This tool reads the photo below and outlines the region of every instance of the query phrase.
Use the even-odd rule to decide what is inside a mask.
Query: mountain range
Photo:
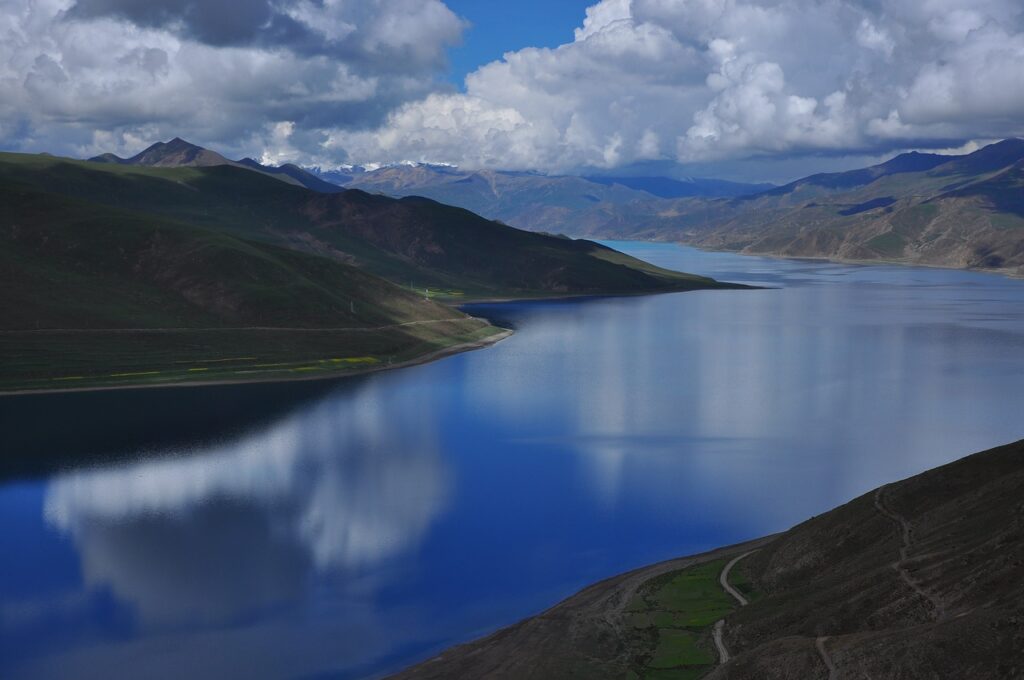
[[[0,154],[0,282],[7,294],[0,297],[0,391],[192,381],[310,377],[381,363],[407,361],[500,338],[503,331],[442,303],[476,299],[648,293],[715,288],[741,288],[702,277],[661,269],[596,243],[522,231],[425,198],[394,199],[357,190],[317,191],[299,185],[295,179],[176,140],[152,147],[134,158],[77,161],[45,155]]]
[[[87,159],[91,162],[123,165],[157,167],[200,167],[229,166],[253,170],[297,186],[302,186],[322,193],[339,193],[343,189],[337,184],[322,180],[314,174],[293,164],[284,164],[280,166],[266,166],[251,158],[246,158],[236,161],[230,160],[219,153],[190,143],[180,138],[175,138],[167,142],[157,142],[139,153],[129,158],[123,158],[111,153],[106,153]]]
[[[755,254],[860,261],[887,261],[960,268],[988,269],[1024,275],[1024,140],[1008,139],[961,156],[907,152],[875,166],[843,172],[812,175],[782,186],[736,185],[715,180],[682,181],[665,177],[553,177],[539,174],[489,171],[465,172],[452,168],[428,166],[396,166],[368,172],[354,172],[338,177],[348,186],[393,196],[424,195],[527,229],[579,237],[676,241],[701,247]]]
[[[682,199],[617,206],[599,206],[578,215],[571,229],[566,225],[544,225],[577,235],[678,241],[707,248],[739,251],[744,253],[864,261],[889,261],[962,268],[992,269],[1014,274],[1024,273],[1024,140],[1008,139],[961,156],[913,153],[903,154],[879,165],[846,172],[815,175],[757,194],[729,199]]]

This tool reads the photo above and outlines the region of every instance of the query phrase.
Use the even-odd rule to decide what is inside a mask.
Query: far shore
[[[1011,268],[971,268],[920,262],[914,262],[897,259],[860,259],[805,255],[788,255],[766,252],[752,252],[699,245],[681,240],[641,240],[642,243],[666,243],[684,246],[711,253],[725,253],[751,257],[760,257],[777,260],[819,262],[865,266],[900,266],[914,268],[936,269],[994,275],[1016,280],[1024,280],[1024,267]],[[609,241],[635,241],[635,239],[601,239]]]
[[[185,381],[162,383],[138,383],[119,385],[103,385],[88,387],[50,388],[0,391],[0,397],[8,396],[107,391],[201,387],[203,386],[298,382],[334,380],[426,364],[452,355],[475,350],[493,345],[511,336],[515,331],[508,329],[501,330],[485,338],[469,342],[455,344],[402,361],[389,364],[379,364],[341,371],[320,373],[313,375],[267,376],[268,377]]]

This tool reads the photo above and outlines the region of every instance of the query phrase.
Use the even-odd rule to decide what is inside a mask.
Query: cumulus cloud
[[[257,157],[322,164],[424,161],[456,163],[467,167],[528,168],[557,171],[586,166],[612,167],[641,160],[677,160],[692,164],[764,158],[873,155],[906,148],[958,146],[971,139],[1024,135],[1024,6],[1017,0],[605,0],[588,7],[570,42],[554,48],[525,47],[471,72],[461,93],[439,83],[447,49],[467,26],[439,0],[38,0],[0,0],[0,140],[7,146],[57,151],[136,150],[141,141],[178,134]]]
[[[84,154],[102,150],[138,151],[137,142],[181,135],[225,149],[260,154],[262,133],[283,122],[293,125],[304,154],[317,149],[326,139],[323,129],[339,126],[356,129],[377,124],[400,103],[425,96],[437,87],[436,74],[444,66],[447,47],[459,40],[466,25],[439,0],[153,0],[0,0],[0,141],[6,147]]]
[[[766,156],[861,155],[922,146],[955,146],[974,138],[994,138],[1024,133],[1024,7],[1012,0],[834,0],[791,0],[605,0],[589,8],[572,42],[553,49],[522,49],[469,75],[464,93],[435,95],[402,105],[379,129],[352,134],[342,129],[332,133],[328,146],[348,150],[356,160],[435,160],[467,165],[560,170],[582,166],[608,167],[646,159],[672,159],[691,163]]]

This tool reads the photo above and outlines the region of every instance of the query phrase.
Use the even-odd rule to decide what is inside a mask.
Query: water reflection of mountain
[[[165,389],[98,391],[24,395],[0,397],[0,426],[7,455],[0,457],[0,481],[16,478],[41,477],[71,466],[97,465],[130,458],[138,458],[141,453],[200,447],[205,443],[236,437],[275,419],[281,418],[330,393],[342,394],[358,389],[365,379],[350,378],[340,381],[329,381],[205,386]]]
[[[357,399],[327,399],[232,441],[196,449],[161,451],[159,456],[102,469],[74,471],[55,476],[47,488],[45,510],[48,523],[71,536],[80,553],[83,575],[89,588],[109,588],[119,599],[133,606],[145,623],[211,623],[235,620],[266,607],[286,604],[304,596],[314,575],[331,574],[336,587],[344,588],[346,578],[402,554],[420,540],[445,505],[450,483],[437,448],[430,413],[418,405],[419,417],[389,418],[389,410],[404,408],[400,402],[383,403],[369,383]]]

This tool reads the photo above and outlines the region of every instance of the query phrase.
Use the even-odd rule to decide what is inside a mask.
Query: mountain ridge
[[[1024,275],[1024,216],[1018,207],[1024,184],[1018,165],[1024,158],[1024,141],[1010,138],[965,155],[902,154],[875,166],[845,172],[813,175],[765,192],[741,197],[716,199],[690,198],[637,202],[622,206],[605,205],[578,212],[561,221],[558,213],[546,213],[546,229],[587,237],[675,241],[704,248],[762,255],[817,258],[861,262],[893,262],[947,267],[992,270],[1011,275]]]
[[[251,158],[244,158],[237,161],[231,160],[219,153],[191,143],[178,136],[167,142],[157,142],[131,157],[123,158],[111,153],[106,153],[86,159],[88,162],[135,166],[158,167],[203,167],[228,166],[247,169],[267,175],[284,182],[327,193],[337,193],[342,189],[293,164],[284,164],[280,166],[266,166]]]

